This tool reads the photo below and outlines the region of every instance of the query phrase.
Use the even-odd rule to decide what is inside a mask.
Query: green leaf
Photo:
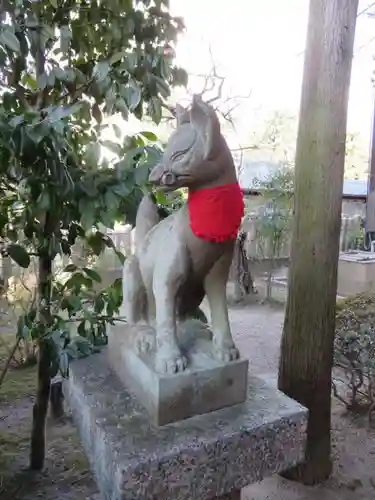
[[[81,221],[82,227],[86,230],[90,230],[94,226],[95,216],[95,215],[92,209],[89,209],[83,213],[81,217]]]
[[[126,101],[128,107],[131,111],[135,109],[139,104],[142,96],[140,87],[139,86],[135,81],[132,81],[132,83],[124,88],[122,94]]]
[[[67,296],[66,299],[69,305],[68,309],[72,309],[73,311],[77,311],[81,309],[82,307],[82,302],[80,298],[76,295],[69,295],[71,296]]]
[[[21,81],[24,86],[33,89],[31,90],[35,90],[37,87],[36,80],[33,76],[27,75],[26,74],[22,76]]]
[[[159,124],[161,120],[162,116],[162,111],[161,102],[159,98],[157,97],[152,97],[150,101],[148,109],[151,116],[153,120],[156,124]]]
[[[108,61],[101,61],[95,66],[93,72],[93,76],[98,83],[103,82],[108,75],[108,74],[110,70],[110,65]]]
[[[92,283],[90,279],[86,278],[82,273],[78,272],[76,272],[67,280],[65,284],[65,288],[68,290],[76,289],[80,290],[81,287],[84,286],[88,288],[92,288]]]
[[[95,103],[92,108],[92,115],[93,117],[99,125],[102,123],[103,117],[102,112],[98,104],[96,103]]]
[[[94,183],[93,179],[88,178],[82,182],[80,186],[83,192],[89,196],[90,198],[94,198],[98,196],[98,190]]]
[[[139,133],[149,141],[156,142],[158,140],[157,135],[150,131],[143,131]]]
[[[10,126],[15,128],[22,123],[24,123],[24,116],[20,115],[15,115],[9,122],[9,124]]]
[[[120,197],[123,197],[121,198],[128,196],[131,192],[133,188],[133,187],[131,184],[130,186],[124,182],[121,183],[116,185],[112,188],[112,191]]]
[[[80,102],[69,106],[58,106],[54,107],[50,113],[49,112],[48,118],[50,122],[55,122],[71,116],[78,112],[82,108],[83,104],[84,103]]]
[[[167,85],[166,81],[159,77],[155,75],[153,77],[156,82],[156,87],[161,96],[165,98],[169,97],[170,93],[170,89],[168,83]]]
[[[89,236],[91,237],[87,238],[87,242],[90,247],[93,251],[95,255],[99,256],[102,252],[104,250],[105,244],[103,239],[103,235],[99,231]]]
[[[102,224],[106,227],[113,228],[114,226],[115,219],[114,214],[105,207],[101,210],[100,211],[100,220]]]
[[[94,310],[97,314],[102,313],[103,310],[105,306],[105,301],[101,293],[95,298],[94,305]]]
[[[21,267],[26,268],[28,268],[30,264],[30,257],[24,247],[18,244],[11,244],[7,246],[7,251],[12,260]]]
[[[81,216],[81,223],[83,227],[85,230],[89,230],[93,227],[95,220],[95,207],[93,203],[93,202],[86,198],[81,198],[78,204],[78,208],[80,212]]]
[[[163,191],[156,190],[154,194],[156,199],[157,203],[161,205],[168,205],[168,199]]]
[[[20,47],[20,43],[16,35],[10,31],[6,29],[3,29],[0,33],[0,44],[2,44],[12,51],[15,52],[19,53],[21,49]]]
[[[47,83],[48,87],[53,87],[55,84],[55,74],[52,72],[51,72],[47,74]]]
[[[110,61],[111,64],[115,64],[115,63],[120,61],[126,54],[126,52],[125,51],[121,51],[116,53],[111,56]]]
[[[69,51],[72,38],[72,33],[70,28],[69,25],[62,25],[60,29],[60,46],[61,50],[63,53],[67,53]],[[57,4],[57,0],[52,0],[55,1]]]
[[[75,272],[77,270],[77,266],[74,264],[69,264],[64,268],[63,272]]]
[[[49,1],[53,8],[54,7],[56,10],[58,7],[58,1],[56,0],[49,0]]]
[[[119,98],[116,101],[116,108],[121,114],[123,119],[126,121],[128,120],[129,110],[124,100],[125,99]]]
[[[110,189],[105,192],[104,197],[104,202],[105,206],[108,210],[109,211],[117,210],[118,206],[119,206],[120,200],[118,196],[113,192],[114,191]]]
[[[85,267],[83,270],[89,278],[96,282],[101,283],[102,281],[102,279],[100,275],[95,271],[91,269]]]
[[[135,182],[139,185],[143,185],[147,183],[150,172],[150,168],[147,162],[143,164],[139,165],[135,170],[134,174]]]
[[[38,75],[37,82],[37,86],[39,89],[43,90],[47,87],[48,83],[48,77],[46,73],[42,73],[44,74]]]
[[[66,81],[66,76],[64,70],[58,67],[57,67],[52,70],[52,71],[55,76],[56,79],[63,82]]]
[[[125,66],[126,67],[132,72],[136,69],[139,63],[139,61],[138,54],[135,52],[130,52],[132,53],[127,54]]]
[[[50,207],[50,196],[48,191],[47,190],[43,190],[37,200],[37,205],[40,210],[48,210]]]
[[[113,283],[111,288],[114,292],[115,297],[118,305],[121,305],[123,290],[123,286],[122,278],[117,278]]]

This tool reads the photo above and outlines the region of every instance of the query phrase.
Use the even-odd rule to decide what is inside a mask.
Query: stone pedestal
[[[163,425],[245,402],[247,392],[248,359],[241,359],[227,363],[220,362],[215,359],[212,346],[211,332],[198,321],[191,320],[179,328],[179,345],[188,362],[188,367],[185,371],[175,374],[160,374],[155,371],[155,350],[153,346],[155,335],[148,327],[133,327],[122,324],[111,328],[109,335],[108,353],[110,366],[115,372],[128,390],[147,409],[154,424]],[[146,342],[150,347],[149,352],[140,352],[136,345],[140,342],[143,346]]]
[[[373,253],[367,252],[359,252],[343,253],[340,254],[338,266],[338,281],[337,294],[344,297],[366,292],[375,292],[375,257]]]
[[[116,375],[110,370],[107,358],[108,352],[103,352],[72,363],[69,380],[65,382],[64,388],[66,399],[71,409],[104,500],[210,500],[216,498],[228,500],[238,500],[240,488],[291,467],[303,459],[307,413],[304,408],[281,393],[262,379],[249,376],[246,402],[160,427],[156,427],[150,420],[148,413],[124,387]]]

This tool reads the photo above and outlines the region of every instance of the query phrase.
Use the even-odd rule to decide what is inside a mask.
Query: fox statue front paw
[[[155,370],[160,373],[173,374],[184,371],[187,366],[187,360],[181,353],[177,346],[164,345],[164,346],[158,348],[156,353],[155,360]]]
[[[139,354],[144,353],[148,353],[155,349],[155,334],[152,333],[148,331],[144,331],[146,332],[140,332],[137,336],[135,346],[136,344],[136,350]]]
[[[214,354],[217,360],[223,362],[227,363],[234,360],[239,359],[240,355],[239,351],[233,342],[214,342]]]

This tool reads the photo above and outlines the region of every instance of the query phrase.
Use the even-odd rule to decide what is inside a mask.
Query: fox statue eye
[[[170,156],[170,160],[173,162],[180,160],[187,152],[189,149],[188,147],[187,149],[180,151],[175,152]]]

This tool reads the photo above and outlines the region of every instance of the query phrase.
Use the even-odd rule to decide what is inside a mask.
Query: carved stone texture
[[[138,209],[135,233],[135,254],[125,262],[123,277],[123,312],[130,324],[148,324],[154,326],[155,344],[155,368],[158,372],[171,374],[184,371],[187,367],[187,359],[183,354],[177,338],[177,323],[195,312],[206,294],[210,306],[215,357],[222,362],[230,362],[238,358],[239,354],[232,337],[228,316],[226,296],[226,285],[232,260],[234,244],[243,213],[243,199],[237,180],[233,159],[225,140],[221,134],[219,121],[213,108],[195,95],[190,111],[178,107],[177,128],[168,141],[161,163],[152,170],[149,180],[158,188],[169,192],[185,186],[189,191],[188,204],[161,221],[152,196],[145,196]],[[216,233],[205,232],[204,217],[208,224],[215,225]],[[140,346],[147,351],[149,342],[147,338]],[[223,226],[223,233],[218,235],[217,228]]]
[[[307,410],[277,390],[273,385],[259,378],[249,376],[247,401],[243,403],[161,427],[152,426],[148,414],[124,388],[120,381],[111,373],[107,361],[107,353],[103,352],[72,363],[70,369],[70,378],[63,383],[65,396],[79,430],[84,447],[96,477],[103,499],[108,500],[210,500],[222,497],[226,500],[250,483],[257,482],[268,476],[282,472],[303,459],[306,436]]]
[[[150,348],[148,352],[140,352],[136,344],[139,334],[143,342],[147,335],[148,326],[123,327],[123,324],[111,328],[109,335],[109,343],[108,347],[109,363],[126,387],[149,412],[152,422],[156,425],[163,425],[244,402],[247,395],[247,384],[248,360],[241,359],[226,363],[217,360],[213,354],[211,332],[203,324],[196,320],[190,320],[178,327],[178,340],[181,351],[188,362],[188,368],[183,372],[175,374],[161,374],[155,371],[155,348],[153,341],[155,337],[153,333],[149,334]]]
[[[239,489],[228,494],[218,497],[217,496],[218,500],[241,500],[241,492]]]

